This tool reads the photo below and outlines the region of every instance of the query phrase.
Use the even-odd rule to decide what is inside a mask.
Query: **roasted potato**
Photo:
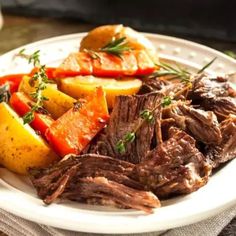
[[[103,47],[110,42],[113,38],[117,38],[126,37],[127,43],[131,48],[136,49],[143,49],[147,51],[147,52],[150,56],[155,62],[159,60],[158,59],[155,48],[151,42],[144,36],[140,33],[136,31],[129,27],[125,27],[121,24],[119,25],[106,25],[98,27],[89,32],[82,40],[80,44],[80,51],[83,51],[85,49],[95,50],[99,49]]]
[[[28,124],[24,125],[22,119],[18,117],[18,116],[9,105],[4,102],[0,104],[0,141],[1,145],[0,160],[0,165],[5,167],[14,172],[21,174],[27,174],[28,167],[41,167],[46,166],[55,161],[59,159],[57,156],[43,139],[38,135],[35,132]]]
[[[110,108],[112,108],[114,103],[115,97],[119,95],[129,95],[136,94],[139,90],[142,84],[141,80],[133,78],[111,79],[113,78],[100,78],[92,76],[79,76],[75,77],[67,78],[59,80],[61,81],[59,86],[62,91],[67,94],[77,99],[92,95],[93,95],[95,88],[101,86],[106,93],[106,97],[108,106]]]
[[[44,106],[52,116],[55,120],[56,119],[62,115],[71,108],[76,101],[75,99],[58,90],[57,91],[57,86],[54,84],[48,84],[46,89],[44,90],[43,91],[43,95],[48,98],[48,101],[44,101]],[[29,82],[30,78],[31,77],[25,76],[22,81],[20,85],[19,90],[29,95],[33,92],[35,91],[35,87],[30,86]]]

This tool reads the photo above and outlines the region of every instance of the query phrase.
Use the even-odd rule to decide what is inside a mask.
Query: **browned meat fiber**
[[[151,208],[160,206],[159,200],[150,192],[139,190],[144,188],[140,183],[130,178],[134,165],[130,163],[116,159],[104,156],[100,156],[95,154],[86,154],[88,155],[74,156],[76,155],[67,156],[64,160],[48,168],[35,169],[31,169],[30,172],[32,182],[37,191],[40,198],[44,199],[45,203],[49,204],[59,198],[57,197],[80,201],[99,202],[105,204],[112,204],[124,208],[133,208],[150,212]]]
[[[120,96],[116,97],[116,101],[107,127],[103,133],[101,133],[91,146],[88,152],[97,154],[110,156],[118,159],[125,160],[132,163],[139,163],[144,160],[146,154],[150,151],[152,139],[154,135],[155,124],[160,120],[160,112],[161,100],[163,96],[162,94],[155,92],[157,93],[150,93],[145,95],[127,96]],[[137,122],[140,118],[140,113],[145,110],[152,110],[155,108],[157,109],[153,112],[154,120],[157,122],[145,122],[135,134],[135,140],[132,142],[127,144],[125,153],[120,153],[116,150],[116,146],[119,140],[123,139],[123,138],[127,133],[132,132]]]
[[[212,77],[214,78],[204,75],[200,75],[194,80],[193,85],[192,91],[190,94],[190,98],[194,100],[198,100],[200,101],[206,99],[214,99],[218,97],[236,97],[236,92],[232,87],[228,80],[229,79],[227,76],[223,77]]]
[[[225,119],[228,115],[232,114],[236,115],[236,92],[233,88],[228,80],[228,77],[221,77],[211,78],[207,76],[202,75],[197,78],[193,83],[193,87],[191,92],[189,98],[192,99],[195,104],[201,105],[204,109],[213,111],[217,116],[220,121]]]
[[[189,193],[195,191],[207,183],[211,170],[211,166],[203,160],[205,159],[195,146],[195,140],[183,131],[176,128],[170,128],[170,138],[165,142],[164,142],[151,152],[148,154],[147,160],[135,166],[133,173],[133,176],[137,176],[139,181],[146,186],[146,189],[153,191],[158,197],[165,198],[173,195]]]
[[[236,116],[231,115],[225,120],[221,123],[221,127],[220,127],[222,134],[222,140],[220,144],[218,145],[211,145],[206,148],[206,157],[209,162],[213,167],[214,168],[218,167],[221,163],[224,163],[236,157]]]
[[[163,110],[162,116],[166,119],[171,118],[175,121],[174,124],[178,127],[187,132],[197,140],[202,142],[206,144],[219,144],[221,141],[221,133],[218,121],[216,115],[211,111],[206,111],[199,109],[194,108],[187,103],[188,102],[177,101]]]

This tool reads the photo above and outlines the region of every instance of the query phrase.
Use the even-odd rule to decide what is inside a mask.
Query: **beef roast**
[[[211,111],[206,111],[192,107],[188,103],[184,102],[178,101],[163,110],[163,118],[171,118],[175,120],[176,126],[184,130],[191,135],[197,140],[202,142],[206,144],[216,144],[220,143],[221,139],[221,134],[218,121],[216,115]]]
[[[167,80],[162,79],[158,77],[147,77],[149,78],[145,78],[141,81],[143,82],[138,94],[145,94],[158,91],[158,92],[162,93],[166,96],[169,96],[174,97],[177,99],[179,99],[183,97],[185,98],[186,97],[188,93],[188,88],[186,91],[186,85],[187,84],[174,81],[176,82],[171,82]]]
[[[122,208],[131,208],[146,211],[144,212],[151,213],[153,208],[160,207],[160,203],[156,196],[150,192],[137,190],[131,188],[113,181],[109,180],[104,177],[96,177],[94,178],[90,177],[82,178],[75,181],[70,181],[66,187],[64,192],[63,192],[61,197],[72,200],[90,202],[88,203],[93,203],[105,205],[110,205]],[[96,201],[93,200],[96,199]]]
[[[147,160],[135,166],[132,175],[137,177],[140,182],[145,185],[147,190],[151,190],[159,197],[165,198],[172,195],[189,193],[198,189],[207,183],[211,170],[211,166],[205,162],[205,158],[195,146],[195,140],[183,131],[173,127],[170,130],[170,138],[148,154]]]
[[[47,168],[34,168],[30,170],[30,174],[32,182],[38,193],[39,197],[43,199],[46,204],[49,204],[59,197],[83,202],[85,201],[109,205],[113,203],[115,206],[128,207],[136,209],[140,209],[145,211],[150,212],[151,208],[160,206],[159,200],[150,192],[142,191],[144,189],[143,185],[129,176],[131,176],[134,165],[130,163],[105,156],[101,156],[94,154],[89,154],[80,156],[70,155],[58,163]]]
[[[236,98],[228,97],[218,97],[214,99],[209,99],[202,102],[201,104],[204,108],[208,110],[212,110],[217,116],[220,121],[223,120],[229,116],[230,114],[235,115],[236,115]]]
[[[100,134],[91,146],[88,152],[92,153],[96,153],[101,155],[105,155],[124,160],[128,161],[132,163],[140,163],[145,157],[148,151],[150,151],[153,136],[156,124],[160,120],[161,100],[163,95],[157,92],[143,95],[129,96],[120,96],[116,97],[115,105],[111,114],[109,122],[107,127],[104,132]],[[127,143],[126,147],[126,151],[124,153],[120,153],[116,148],[118,141],[123,139],[126,134],[133,131],[137,124],[140,120],[140,113],[145,110],[152,110],[155,109],[153,113],[153,120],[157,122],[144,122],[142,126],[138,130],[135,135],[135,139],[132,143]]]
[[[228,115],[232,114],[236,115],[236,91],[228,80],[228,76],[222,77],[217,77],[213,78],[203,75],[202,75],[195,79],[193,83],[193,87],[191,92],[189,98],[193,100],[194,103],[202,106],[206,110],[210,110],[214,112],[217,116],[220,121],[225,119]]]
[[[214,99],[218,97],[236,97],[236,92],[233,88],[229,81],[227,76],[223,77],[217,76],[219,77],[210,77],[203,74],[195,78],[193,82],[192,92],[190,94],[190,99],[200,101],[207,99]]]
[[[213,167],[214,168],[218,167],[220,163],[223,163],[228,161],[236,157],[236,116],[229,116],[228,118],[221,123],[221,127],[220,127],[222,134],[222,140],[220,144],[218,145],[211,145],[207,146],[206,151],[206,157],[209,162]]]

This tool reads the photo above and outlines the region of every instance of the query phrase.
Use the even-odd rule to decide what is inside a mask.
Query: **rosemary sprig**
[[[214,58],[208,63],[201,68],[197,73],[198,74],[200,74],[206,70],[204,69],[206,69],[211,66],[212,63],[213,65],[214,61],[218,58],[216,57]]]
[[[32,109],[23,116],[23,120],[24,124],[31,123],[34,119],[34,112],[36,111],[40,111],[44,110],[43,107],[43,102],[49,99],[43,95],[42,91],[46,89],[47,85],[49,82],[46,72],[46,67],[45,65],[41,65],[40,58],[40,50],[35,51],[33,54],[29,55],[24,53],[26,51],[23,49],[16,55],[29,60],[28,61],[29,65],[30,64],[32,63],[37,69],[37,70],[31,78],[33,82],[37,82],[38,85],[35,88],[35,92],[31,93],[31,97],[35,100],[35,102],[31,108]],[[34,83],[30,83],[31,87]]]
[[[132,50],[132,48],[128,46],[126,39],[126,37],[119,38],[117,39],[113,37],[112,41],[110,42],[99,50],[102,52],[105,52],[116,56],[122,59],[121,55],[122,57],[123,52]]]
[[[176,64],[176,67],[172,66],[169,64],[162,62],[161,62],[157,64],[156,65],[161,68],[160,69],[159,71],[154,72],[154,76],[159,77],[165,76],[169,76],[168,80],[181,79],[181,82],[187,83],[190,82],[191,78],[191,73],[187,71],[183,68]]]
[[[161,102],[156,105],[152,110],[146,109],[140,112],[139,117],[139,119],[138,119],[134,129],[130,132],[126,133],[123,138],[119,140],[116,144],[115,148],[118,153],[123,154],[126,152],[126,147],[128,143],[132,143],[135,140],[137,131],[140,129],[145,122],[152,123],[154,120],[154,113],[157,108],[159,108],[160,104],[163,107],[165,107],[171,104],[172,100],[169,96],[167,96],[163,98]]]
[[[171,65],[167,63],[161,62],[157,64],[156,65],[161,68],[160,69],[159,71],[154,72],[153,76],[158,77],[169,76],[168,80],[171,80],[180,79],[182,83],[186,83],[186,84],[190,83],[193,76],[193,74],[188,71],[177,64],[174,66]],[[210,62],[203,66],[197,73],[198,74],[199,74],[203,73],[206,69],[212,65],[217,58],[213,58]]]

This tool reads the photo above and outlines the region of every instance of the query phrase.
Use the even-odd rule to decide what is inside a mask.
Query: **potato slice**
[[[95,88],[101,86],[106,93],[106,97],[109,109],[110,108],[112,108],[115,100],[115,97],[119,95],[131,95],[136,94],[139,90],[142,84],[141,80],[133,78],[111,79],[113,78],[100,78],[92,76],[76,76],[78,77],[65,78],[60,80],[60,84],[59,86],[60,90],[69,95],[77,99],[92,95],[93,95]]]
[[[158,62],[158,58],[155,47],[154,46],[151,41],[142,34],[136,31],[129,27],[126,27],[121,24],[117,25],[106,25],[98,27],[90,31],[82,40],[80,46],[80,51],[83,51],[85,49],[95,50],[99,49],[103,47],[110,42],[114,37],[117,38],[126,37],[127,44],[132,48],[134,49],[141,50],[146,50],[146,51],[152,59],[153,61]]]
[[[57,86],[54,84],[48,84],[46,89],[43,91],[43,95],[48,98],[48,101],[44,101],[44,106],[52,116],[55,119],[59,118],[62,115],[71,108],[76,101],[75,99],[62,92],[58,90],[57,91]],[[29,82],[30,78],[31,77],[25,76],[22,81],[19,87],[19,91],[21,91],[29,95],[33,92],[35,91],[35,87],[30,86]]]
[[[24,125],[22,120],[9,106],[9,105],[4,102],[0,104],[0,141],[1,145],[0,160],[0,164],[12,171],[21,174],[27,174],[27,169],[30,167],[40,167],[47,166],[51,163],[55,161],[59,158],[52,150],[42,138],[38,135],[35,132],[28,124]]]

